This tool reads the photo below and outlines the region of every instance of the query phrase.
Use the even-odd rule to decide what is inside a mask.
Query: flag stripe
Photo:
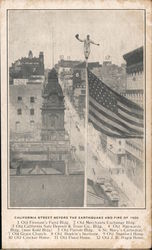
[[[117,115],[113,112],[109,110],[108,110],[105,108],[94,99],[90,96],[89,97],[90,102],[91,106],[92,104],[96,106],[96,108],[99,108],[99,110],[103,110],[105,113],[115,117],[121,122],[125,122],[126,120],[128,126],[129,124],[134,125],[138,127],[143,127],[143,123],[139,122],[138,123],[139,119],[135,119],[131,120],[126,118],[127,117],[121,116],[123,115],[118,113]],[[120,119],[119,117],[120,115]]]
[[[89,113],[95,118],[99,121],[103,121],[104,124],[104,122],[107,123],[103,125],[106,125],[108,128],[110,123],[110,129],[112,129],[111,127],[112,125],[115,129],[116,127],[116,132],[118,128],[120,130],[117,132],[122,133],[123,133],[123,127],[122,127],[114,122],[110,119],[110,120],[106,118],[104,117],[106,116],[103,116],[97,111],[93,108],[91,107],[89,107]],[[128,133],[128,129],[127,131],[126,128],[124,132]]]
[[[143,117],[143,111],[138,108],[139,109],[135,108],[137,109],[131,108],[125,105],[118,100],[117,103],[117,105],[122,107],[123,108],[127,110],[133,114],[141,115],[142,119]]]
[[[100,122],[100,124],[101,124],[110,129],[111,129],[111,133],[113,131],[115,131],[122,135],[125,133],[129,135],[127,132],[120,129],[119,128],[112,125],[110,124],[112,123],[108,123],[99,118],[96,114],[91,111],[89,111],[89,114],[91,114],[91,116],[95,118],[96,121]]]
[[[135,117],[139,119],[143,119],[143,115],[132,112],[131,112],[119,105],[118,106],[119,110],[120,109],[126,113],[133,117]]]
[[[126,108],[126,106],[130,108],[131,110],[135,109],[133,110],[137,110],[141,112],[143,111],[141,107],[135,103],[123,96],[122,96],[119,94],[115,92],[114,93],[117,97],[119,102],[120,101]]]
[[[89,108],[92,107],[96,110],[101,114],[107,118],[112,119],[110,120],[114,121],[122,126],[123,126],[127,129],[132,128],[132,129],[143,128],[143,124],[138,124],[138,126],[130,123],[126,122],[120,118],[114,113],[110,112],[107,112],[103,111],[104,109],[103,107],[102,109],[100,108],[92,102],[90,100],[89,104]]]
[[[122,130],[125,128],[126,133],[127,132],[138,133],[142,133],[142,130],[138,130],[128,126],[122,122],[118,120],[114,117],[112,117],[106,113],[101,110],[100,109],[100,112],[98,108],[95,108],[95,106],[91,104],[90,104],[89,108],[89,112],[91,111],[95,113],[99,118],[103,120],[103,119],[107,122],[108,122],[113,125],[116,126]]]
[[[102,133],[107,135],[110,136],[118,137],[121,135],[118,133],[111,132],[111,130],[109,130],[106,126],[105,128],[102,124],[101,126],[101,123],[96,120],[90,113],[89,115],[89,121],[94,125],[99,128],[97,129],[102,132]]]
[[[120,109],[118,114],[117,114],[120,119],[124,122],[125,122],[129,125],[130,124],[134,125],[132,124],[136,125],[135,126],[143,128],[143,122],[135,122],[137,121],[134,117],[134,120],[130,120],[130,117],[125,114],[123,112],[122,113]]]
[[[127,136],[126,134],[121,135],[113,132],[111,132],[106,128],[102,125],[89,114],[89,118],[88,121],[92,123],[95,129],[106,135],[110,137],[121,138],[142,138],[142,136],[138,135],[134,135],[130,136],[132,135]]]

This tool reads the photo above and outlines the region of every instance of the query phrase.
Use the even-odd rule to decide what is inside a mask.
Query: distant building
[[[70,75],[74,66],[80,63],[80,61],[71,60],[67,60],[61,59],[58,63],[57,65],[58,71],[59,76],[61,74],[65,75],[63,74],[66,73],[66,74],[69,73]]]
[[[33,75],[37,76],[41,76],[44,75],[44,57],[43,52],[41,52],[39,53],[39,57],[33,57],[33,55],[32,51],[29,51],[28,57],[22,57],[22,58],[17,60],[13,63],[9,69],[9,80],[10,84],[14,84],[14,79],[28,79]]]
[[[73,68],[73,93],[72,100],[75,107],[81,118],[82,117],[84,116],[85,102],[86,88],[85,87],[86,83],[85,82],[85,63],[81,63],[77,65]]]
[[[120,93],[125,90],[126,84],[126,72],[125,65],[123,64],[120,66],[113,64],[110,60],[107,60],[103,61],[102,67],[100,71],[100,78],[105,84],[118,93]]]
[[[84,117],[85,104],[86,88],[86,66],[85,62],[81,63],[80,63],[75,66],[74,65],[73,72],[73,103],[80,116],[80,117]],[[87,64],[89,69],[90,70],[99,77],[100,77],[100,70],[102,66],[98,63],[100,62],[91,62]]]
[[[139,48],[134,50],[124,55],[123,57],[125,60],[127,64],[126,68],[127,78],[126,90],[124,92],[124,96],[125,96],[132,101],[143,107],[143,102],[144,86],[144,82],[143,63],[143,47],[141,47]]]
[[[73,76],[73,70],[74,66],[80,63],[80,61],[70,60],[66,60],[65,61],[63,56],[60,56],[60,60],[55,66],[56,71],[57,69],[59,82],[62,88],[64,93],[67,93],[70,97],[71,99],[72,95],[72,88],[71,83]]]

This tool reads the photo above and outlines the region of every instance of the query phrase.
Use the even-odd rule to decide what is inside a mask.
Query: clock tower
[[[65,111],[64,102],[64,98],[63,93],[61,87],[58,82],[57,71],[53,68],[48,74],[48,84],[45,86],[42,97],[43,97],[42,114],[42,122],[41,139],[42,141],[63,140],[64,140],[65,135],[64,122],[64,109]]]

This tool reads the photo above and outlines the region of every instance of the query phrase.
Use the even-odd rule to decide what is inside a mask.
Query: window
[[[22,114],[22,110],[20,109],[18,109],[17,112],[18,115],[21,115]]]
[[[30,121],[30,125],[33,126],[34,125],[34,121],[32,121],[34,120]]]
[[[18,101],[22,101],[22,97],[20,96],[18,96]]]
[[[32,121],[34,120],[30,121],[30,126],[33,130],[34,126],[34,121]]]
[[[133,81],[136,81],[136,77],[133,77]]]
[[[118,156],[118,165],[122,164],[121,163],[121,156]]]
[[[35,98],[33,97],[34,96],[30,97],[30,102],[33,103],[35,102]]]
[[[15,125],[16,125],[16,132],[19,130],[20,126],[20,122],[18,120]]]
[[[80,151],[84,151],[84,146],[80,145],[79,146]]]
[[[85,90],[81,90],[81,94],[85,94],[86,91]]]
[[[30,109],[30,115],[34,115],[34,109]]]

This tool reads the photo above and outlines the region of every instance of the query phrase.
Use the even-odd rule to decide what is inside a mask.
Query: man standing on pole
[[[88,60],[90,53],[90,44],[93,44],[98,46],[101,44],[97,44],[91,40],[90,41],[90,37],[91,36],[87,35],[86,39],[81,39],[79,38],[79,34],[76,34],[75,36],[78,41],[79,39],[79,41],[84,43],[84,51],[85,59]]]
[[[76,34],[75,36],[77,40],[84,43],[84,54],[86,61],[86,93],[86,104],[85,127],[85,173],[84,190],[84,205],[86,208],[87,204],[87,194],[86,196],[87,188],[87,174],[88,158],[88,148],[87,150],[88,144],[88,109],[89,111],[88,106],[89,102],[88,101],[89,98],[88,97],[89,92],[88,89],[88,60],[90,53],[90,45],[91,43],[95,45],[99,46],[99,44],[97,44],[91,40],[89,35],[87,35],[86,39],[83,39],[83,40],[79,38],[79,34]]]

